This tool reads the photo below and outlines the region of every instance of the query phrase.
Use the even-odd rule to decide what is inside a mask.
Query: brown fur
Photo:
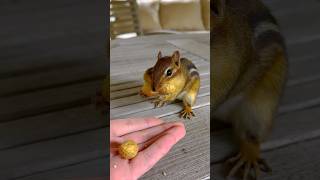
[[[269,15],[267,10],[259,0],[213,0],[211,5],[215,6],[215,14],[211,16],[211,54],[212,58],[211,65],[212,100],[211,102],[213,118],[221,119],[232,124],[236,138],[239,143],[241,157],[243,161],[254,164],[258,162],[260,158],[260,144],[265,140],[271,129],[274,117],[285,82],[287,70],[287,66],[286,51],[281,38],[278,42],[275,37],[281,36],[274,32],[275,36],[270,35],[271,39],[270,42],[260,41],[254,38],[254,29],[255,21],[259,21],[258,17],[262,17],[261,20],[269,20],[274,23],[274,19]]]
[[[140,94],[144,96],[151,97],[155,96],[155,106],[160,107],[167,103],[179,98],[183,101],[184,105],[184,110],[180,113],[184,117],[191,118],[191,115],[194,115],[191,108],[194,104],[197,96],[200,85],[200,81],[199,74],[195,73],[191,74],[190,72],[190,68],[195,68],[191,61],[184,58],[180,58],[180,53],[177,51],[175,51],[172,56],[168,56],[162,57],[161,52],[159,52],[157,61],[154,67],[150,68],[145,72],[144,77],[144,84],[140,92]],[[167,77],[166,72],[169,68],[172,72],[172,75],[168,76]]]

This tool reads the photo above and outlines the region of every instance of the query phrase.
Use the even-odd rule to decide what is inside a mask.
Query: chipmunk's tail
[[[253,47],[254,47],[257,54],[259,60],[264,61],[269,61],[275,58],[272,56],[276,56],[279,54],[277,53],[282,53],[285,57],[287,60],[287,55],[286,50],[285,41],[282,35],[281,36],[280,28],[276,20],[271,14],[267,8],[263,5],[262,4],[262,8],[257,11],[251,12],[255,14],[253,14],[249,16],[249,24],[251,27],[253,35]]]

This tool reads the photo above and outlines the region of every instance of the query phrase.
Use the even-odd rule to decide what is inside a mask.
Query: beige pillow
[[[210,30],[210,0],[201,0],[202,13],[203,23],[206,30]]]
[[[151,1],[153,0],[144,1],[140,0],[139,2],[138,0],[138,9],[139,19],[142,31],[145,32],[147,32],[161,30],[161,27],[159,19],[159,1],[155,0]]]
[[[160,22],[163,29],[171,30],[186,31],[200,30],[204,30],[202,19],[200,0],[161,0],[160,3]]]

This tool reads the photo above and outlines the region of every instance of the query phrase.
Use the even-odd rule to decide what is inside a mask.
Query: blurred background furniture
[[[136,35],[140,35],[142,34],[139,21],[136,1],[134,0],[111,0],[110,3],[110,38],[113,39],[119,35],[124,34],[130,33],[134,33]]]
[[[173,33],[177,34],[194,33],[199,33],[208,32],[210,29],[210,5],[209,7],[210,0],[136,0],[111,0],[110,9],[110,19],[111,31],[110,29],[111,39],[117,38],[125,38],[142,35],[148,35],[164,33]]]

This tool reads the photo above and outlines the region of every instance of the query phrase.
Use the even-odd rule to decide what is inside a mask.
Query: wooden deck
[[[287,179],[312,180],[320,179],[320,157],[319,153],[320,147],[320,53],[320,10],[320,1],[310,0],[303,1],[297,0],[265,0],[265,3],[270,7],[280,24],[285,37],[286,37],[290,64],[289,69],[289,77],[284,96],[282,100],[279,112],[276,118],[273,131],[269,139],[264,143],[262,148],[263,152],[262,155],[273,169],[273,173],[269,175],[264,174],[264,179],[272,180]],[[211,148],[211,169],[214,175],[214,179],[222,179],[224,172],[222,164],[223,160],[235,153],[236,148],[233,143],[230,129],[221,129],[216,131],[211,138],[213,141]]]
[[[167,121],[180,121],[184,122],[187,132],[185,137],[162,159],[148,172],[141,179],[189,179],[191,180],[205,178],[209,177],[210,171],[210,120],[209,116],[210,106],[210,83],[209,62],[210,54],[209,50],[210,44],[210,33],[205,34],[179,35],[165,35],[149,36],[125,40],[117,40],[111,41],[110,72],[111,88],[110,96],[111,100],[110,105],[110,113],[111,119],[133,117],[147,117],[154,116],[159,117]],[[196,105],[194,106],[196,117],[191,120],[180,119],[178,113],[182,107],[181,103],[167,105],[161,108],[154,109],[154,105],[150,103],[147,99],[140,97],[138,94],[143,82],[143,74],[146,69],[154,65],[156,61],[156,55],[160,49],[165,56],[171,54],[177,49],[181,52],[181,56],[192,60],[199,70],[201,78],[201,85]],[[166,176],[162,175],[164,171]]]
[[[107,165],[106,128],[108,123],[103,115],[96,110],[91,101],[106,74],[106,56],[105,46],[106,19],[105,1],[91,0],[60,0],[50,1],[32,0],[28,1],[0,0],[0,20],[1,24],[0,33],[0,129],[0,180],[13,179],[60,179],[71,178],[75,179],[99,177],[107,177]]]

